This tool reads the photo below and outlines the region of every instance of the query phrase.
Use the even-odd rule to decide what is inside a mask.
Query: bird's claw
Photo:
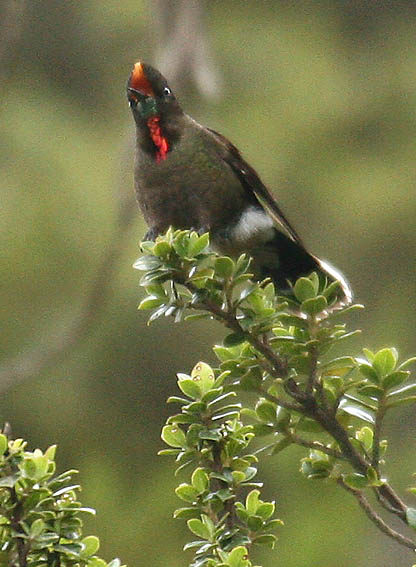
[[[155,228],[150,228],[146,233],[144,236],[143,241],[155,241],[155,240],[159,233]]]

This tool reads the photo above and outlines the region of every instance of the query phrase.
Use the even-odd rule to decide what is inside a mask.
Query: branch
[[[375,512],[370,504],[361,491],[356,490],[346,485],[341,477],[337,481],[339,485],[352,494],[357,500],[360,506],[364,511],[370,520],[384,533],[398,542],[398,543],[415,551],[416,549],[416,543],[410,539],[405,537],[388,526],[382,518]]]
[[[384,397],[379,400],[379,406],[375,416],[375,421],[373,435],[373,444],[372,465],[377,472],[379,470],[380,450],[380,445],[381,429],[382,421],[386,412],[385,401]]]
[[[345,459],[345,456],[339,451],[330,447],[328,447],[322,443],[315,441],[310,441],[302,438],[296,434],[292,432],[288,432],[287,435],[292,442],[299,445],[313,450],[317,450],[330,456],[339,459]]]
[[[200,0],[171,0],[167,2],[163,0],[152,0],[151,5],[153,16],[155,20],[155,31],[164,38],[163,42],[159,42],[156,56],[157,68],[169,70],[169,78],[176,87],[183,88],[189,83],[193,83],[202,94],[213,98],[217,97],[221,89],[220,78],[215,64],[210,41],[204,23],[205,3]]]

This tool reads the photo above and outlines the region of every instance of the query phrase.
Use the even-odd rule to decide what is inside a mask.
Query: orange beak
[[[152,87],[144,72],[143,66],[141,62],[137,62],[134,66],[130,78],[128,87],[146,96],[154,96],[154,92]]]

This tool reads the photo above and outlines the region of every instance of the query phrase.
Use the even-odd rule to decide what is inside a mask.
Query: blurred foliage
[[[215,0],[206,4],[206,25],[224,88],[217,103],[207,103],[202,93],[178,90],[183,106],[193,117],[230,137],[278,197],[279,203],[312,251],[329,260],[346,274],[359,301],[367,305],[366,315],[355,315],[374,350],[396,343],[405,354],[414,351],[416,315],[409,302],[414,292],[415,193],[416,13],[414,2],[323,1],[291,3],[280,1],[222,3]],[[3,326],[0,351],[6,358],[42,343],[62,329],[79,308],[107,244],[111,241],[119,191],[132,191],[131,121],[123,89],[133,62],[140,58],[153,64],[153,53],[165,40],[157,30],[151,3],[135,0],[98,2],[17,2],[21,6],[13,26],[16,37],[1,61],[1,105],[0,160],[2,256],[0,286]],[[119,260],[119,273],[111,285],[111,296],[89,336],[72,355],[29,382],[16,384],[1,396],[1,418],[12,421],[14,432],[37,446],[59,443],[63,466],[81,468],[85,502],[93,502],[99,512],[94,529],[101,538],[104,556],[120,556],[132,566],[140,555],[155,567],[180,564],[177,541],[185,541],[185,530],[168,517],[170,474],[155,455],[160,445],[159,430],[167,414],[163,402],[174,390],[174,372],[192,366],[196,357],[211,361],[210,344],[219,337],[217,324],[203,321],[174,328],[160,321],[148,328],[137,310],[137,274],[130,268],[145,228],[139,214]],[[368,567],[405,562],[406,557],[362,520],[349,496],[311,486],[292,470],[299,454],[296,448],[279,457],[279,475],[264,464],[261,471],[286,521],[279,562],[284,567],[321,564],[325,553],[325,567]],[[396,441],[391,448],[391,460],[407,454],[393,480],[404,488],[409,474],[414,468],[414,412],[408,411],[400,421],[387,419],[386,426]],[[328,508],[320,528],[315,520],[324,493]],[[153,550],[155,533],[164,540],[157,553]],[[157,487],[163,488],[163,497],[154,498]],[[277,564],[266,557],[263,565]],[[302,536],[305,545],[293,545]]]
[[[32,452],[26,449],[27,443],[22,439],[9,440],[5,434],[0,433],[0,564],[15,567],[25,566],[30,567],[121,567],[121,563],[117,558],[108,563],[96,555],[100,545],[99,537],[93,536],[82,537],[83,523],[81,517],[83,513],[95,514],[95,510],[83,507],[76,498],[81,485],[69,483],[77,470],[70,470],[57,475],[55,458],[56,446],[51,446],[43,453],[39,448]]]

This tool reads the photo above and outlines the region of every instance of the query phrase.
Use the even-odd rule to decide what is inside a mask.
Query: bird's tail
[[[342,274],[328,263],[311,254],[299,243],[291,239],[275,228],[273,238],[260,247],[250,250],[250,254],[253,258],[253,267],[256,277],[263,279],[267,277],[271,278],[280,292],[286,295],[291,295],[294,283],[299,277],[308,275],[313,272],[330,283],[334,281],[339,281],[339,290],[337,296],[337,305],[349,305],[352,301],[352,292],[348,283]]]

